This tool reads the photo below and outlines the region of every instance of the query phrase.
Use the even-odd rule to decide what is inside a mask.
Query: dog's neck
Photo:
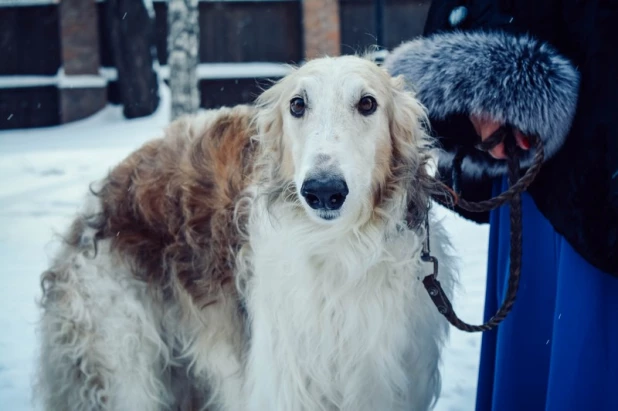
[[[253,221],[250,225],[250,236],[256,236],[251,240],[252,246],[261,240],[281,242],[274,250],[278,252],[288,248],[302,250],[303,258],[310,258],[313,262],[325,261],[334,262],[345,260],[347,252],[357,256],[364,256],[357,264],[366,269],[387,256],[392,244],[402,241],[406,242],[410,234],[405,220],[407,211],[405,194],[402,193],[390,199],[389,203],[380,208],[379,211],[361,212],[356,220],[349,223],[342,221],[329,224],[322,224],[309,217],[303,207],[297,204],[282,202],[268,205],[265,201],[256,200]],[[289,242],[283,239],[289,237]]]

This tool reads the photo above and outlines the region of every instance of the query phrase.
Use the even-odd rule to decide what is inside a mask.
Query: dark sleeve
[[[430,120],[432,129],[431,134],[437,138],[442,149],[448,151],[452,151],[456,150],[458,144],[471,146],[479,140],[467,115],[453,115],[443,120],[436,119]],[[492,198],[492,189],[494,180],[490,177],[473,180],[463,178],[459,181],[460,195],[468,201],[478,202]],[[459,207],[453,209],[460,215],[465,218],[481,224],[489,222],[489,212],[475,213],[464,210]],[[439,179],[450,187],[453,187],[452,174],[451,168],[447,165],[441,164],[439,170]],[[445,138],[440,136],[457,136],[457,138]]]
[[[462,196],[471,202],[490,198],[494,178],[506,174],[506,163],[472,148],[479,140],[469,120],[469,113],[486,113],[513,125],[527,134],[540,136],[545,146],[547,157],[551,157],[563,143],[573,114],[577,95],[578,74],[570,63],[549,47],[543,45],[559,34],[557,23],[560,18],[560,8],[555,7],[556,0],[540,1],[523,0],[515,2],[496,0],[476,1],[467,5],[465,18],[452,27],[449,17],[452,11],[461,6],[463,2],[446,0],[432,3],[423,33],[430,37],[405,44],[392,52],[384,65],[394,75],[403,74],[428,110],[432,131],[446,154],[440,157],[441,178],[450,185],[451,174],[449,168],[453,154],[462,146],[468,153],[464,162],[462,179],[459,183]],[[487,221],[487,215],[476,215],[457,210],[466,217],[478,221]],[[532,151],[522,158],[522,167],[531,165]]]
[[[457,7],[462,3],[460,0],[444,0],[442,1],[432,1],[428,13],[424,28],[423,35],[426,36],[445,30],[452,30],[452,28],[448,22],[448,18],[452,10]]]
[[[618,215],[618,117],[615,112],[618,105],[618,43],[615,32],[618,19],[618,1],[583,2],[574,0],[564,0],[561,15],[560,37],[556,41],[559,49],[578,65],[582,73],[582,85],[577,117],[573,130],[573,137],[579,137],[578,145],[582,147],[589,145],[601,146],[604,151],[605,169],[609,188],[608,199],[616,215]]]

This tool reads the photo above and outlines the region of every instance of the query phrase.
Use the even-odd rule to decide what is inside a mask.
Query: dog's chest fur
[[[418,361],[425,342],[435,344],[433,332],[425,330],[424,309],[418,305],[419,297],[418,264],[411,259],[418,249],[418,239],[413,232],[400,232],[386,240],[383,229],[364,230],[362,235],[350,233],[331,238],[326,235],[317,244],[315,235],[301,235],[309,227],[289,222],[274,225],[263,224],[255,230],[252,242],[254,276],[250,284],[248,307],[252,323],[252,338],[248,369],[251,409],[409,409],[415,401],[426,402],[425,398],[414,398],[412,375],[427,379],[423,361]],[[259,375],[252,375],[252,370],[260,370]],[[427,338],[417,336],[425,333]]]

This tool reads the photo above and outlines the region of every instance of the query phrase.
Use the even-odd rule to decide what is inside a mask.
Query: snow
[[[143,0],[144,5],[146,9],[148,12],[150,18],[153,19],[155,18],[155,11],[154,7],[153,2],[152,0]]]
[[[66,75],[61,67],[56,75],[0,75],[0,88],[55,86],[62,88],[95,88],[106,87],[108,82],[117,80],[117,69],[110,67],[100,68],[98,75]],[[197,66],[197,77],[202,80],[215,79],[265,78],[280,78],[291,72],[291,66],[285,64],[264,62],[250,62],[246,63],[202,63]],[[154,65],[162,79],[169,79],[169,67]]]
[[[0,0],[0,7],[4,7],[17,6],[21,7],[26,6],[36,6],[41,5],[58,4],[61,0]]]
[[[123,119],[120,107],[110,106],[90,118],[67,125],[41,129],[0,131],[0,277],[0,409],[18,411],[32,410],[31,385],[35,375],[36,347],[35,328],[39,312],[35,302],[40,296],[39,274],[46,268],[55,247],[54,235],[63,232],[76,212],[90,182],[100,178],[115,164],[148,139],[161,135],[161,131],[169,119],[169,90],[162,85],[162,104],[155,114],[147,118],[131,120]],[[454,306],[463,319],[476,323],[481,320],[484,290],[488,227],[475,225],[443,209],[438,209],[453,237],[453,243],[461,262],[461,285]],[[435,409],[442,411],[473,410],[480,341],[480,334],[468,334],[452,329],[451,338],[443,357],[443,393]]]
[[[263,62],[245,62],[241,63],[202,63],[197,66],[197,77],[204,80],[213,79],[261,78],[274,77],[274,78],[283,77],[291,71],[291,67],[287,64]],[[117,70],[114,68],[102,68],[101,73],[108,81],[115,81],[117,78]],[[164,66],[154,66],[163,80],[169,78],[169,66]]]
[[[41,75],[8,75],[0,76],[0,88],[28,87],[47,86],[57,86],[60,88],[97,88],[106,87],[108,80],[104,77],[102,72],[98,75],[66,75],[62,67],[60,68],[56,75],[51,75],[47,76]]]

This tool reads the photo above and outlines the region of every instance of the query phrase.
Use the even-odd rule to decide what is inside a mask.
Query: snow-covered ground
[[[159,109],[152,117],[128,121],[123,119],[120,107],[109,107],[88,119],[67,125],[42,129],[4,131],[0,133],[0,409],[14,411],[31,410],[31,383],[35,374],[36,342],[35,332],[38,310],[35,302],[40,296],[39,275],[46,267],[54,248],[54,235],[63,232],[74,215],[90,183],[104,175],[108,169],[148,139],[158,136],[168,120],[169,98],[167,90],[163,88],[162,103]],[[441,208],[440,214],[445,218],[461,261],[461,286],[454,305],[461,317],[472,322],[481,321],[487,241],[487,228],[470,223]],[[480,335],[470,335],[453,329],[450,342],[444,353],[443,394],[437,405],[437,410],[473,410],[480,341]]]

